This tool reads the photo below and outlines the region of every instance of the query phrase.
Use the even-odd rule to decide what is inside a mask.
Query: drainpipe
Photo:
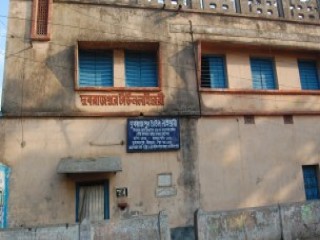
[[[194,63],[196,79],[197,92],[198,96],[199,112],[199,117],[203,116],[202,115],[201,100],[200,91],[198,75],[198,71],[197,56],[195,48],[194,38],[193,33],[193,25],[191,20],[189,20],[190,30],[191,40],[193,48],[194,59]]]

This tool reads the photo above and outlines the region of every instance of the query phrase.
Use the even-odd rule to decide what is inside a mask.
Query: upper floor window
[[[158,91],[159,87],[158,60],[159,56],[158,51],[159,43],[143,43],[91,42],[79,42],[76,51],[76,90],[154,90]]]
[[[125,67],[126,87],[158,87],[157,59],[156,54],[152,52],[147,52],[131,51],[127,50],[129,51],[125,51]]]
[[[83,50],[79,50],[79,87],[113,87],[113,56],[112,51]]]
[[[253,87],[255,89],[276,89],[276,84],[274,63],[273,59],[263,58],[251,58],[250,61],[252,75]]]
[[[316,61],[308,60],[298,60],[299,75],[300,75],[301,88],[304,90],[316,90],[320,89],[319,82],[319,78],[318,74],[317,65]]]
[[[225,59],[223,56],[213,55],[206,55],[201,57],[201,87],[206,88],[227,88],[226,74]]]

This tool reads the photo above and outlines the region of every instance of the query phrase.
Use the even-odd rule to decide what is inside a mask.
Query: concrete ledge
[[[122,171],[121,160],[119,157],[103,157],[101,158],[91,158],[81,159],[67,158],[61,159],[61,160],[58,165],[57,170],[58,173],[87,173],[108,172],[115,172]]]

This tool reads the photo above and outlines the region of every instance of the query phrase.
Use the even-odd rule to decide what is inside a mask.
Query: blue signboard
[[[138,152],[159,151],[178,150],[180,147],[180,139],[179,120],[176,118],[149,118],[147,119],[128,119],[127,126],[127,152]]]
[[[8,206],[9,180],[10,168],[0,163],[0,228],[4,228],[7,227],[7,216]]]

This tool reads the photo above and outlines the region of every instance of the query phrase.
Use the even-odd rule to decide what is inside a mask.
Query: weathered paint
[[[297,23],[255,18],[244,18],[225,15],[178,12],[174,14],[170,11],[154,9],[127,8],[107,5],[107,1],[100,1],[90,5],[85,1],[60,0],[53,3],[51,42],[41,42],[25,43],[14,37],[8,40],[7,51],[13,53],[19,48],[19,54],[12,54],[6,59],[6,66],[2,107],[3,113],[18,116],[22,113],[32,115],[64,115],[125,113],[163,115],[196,115],[200,113],[197,86],[197,75],[194,50],[197,40],[211,41],[212,53],[226,55],[228,84],[231,89],[235,88],[245,90],[252,89],[249,59],[251,55],[275,58],[279,90],[300,90],[297,57],[318,59],[320,33],[317,25],[304,25]],[[75,61],[74,50],[79,40],[107,42],[158,42],[160,54],[159,70],[163,80],[157,94],[146,89],[136,92],[131,90],[128,94],[134,96],[146,94],[164,96],[164,102],[156,106],[128,105],[98,105],[87,105],[87,97],[82,102],[80,95],[97,96],[97,92],[92,90],[83,92],[75,91]],[[319,100],[317,96],[261,96],[257,93],[248,95],[220,94],[201,94],[203,113],[210,114],[251,111],[316,111]],[[31,23],[18,17],[22,16],[31,19],[31,1],[16,0],[11,2],[8,32],[13,32],[18,36],[29,36]],[[124,77],[120,77],[124,63],[119,63],[117,59],[115,69],[115,75],[121,86],[125,85]],[[192,21],[194,35],[192,44],[190,33],[190,24],[188,20]],[[98,95],[113,95],[117,97],[124,93],[106,92]],[[308,49],[313,51],[298,52],[292,49]],[[21,103],[22,81],[23,83],[23,107]],[[238,43],[238,49],[232,49],[231,45],[235,47]],[[312,103],[314,104],[300,104],[300,102]]]
[[[233,211],[209,212],[203,212],[202,210],[198,210],[196,215],[197,227],[196,235],[198,240],[211,240],[209,239],[224,240],[251,239],[260,240],[267,239],[280,240],[281,232],[281,228],[279,214],[277,205],[269,207],[249,209],[244,209]]]
[[[80,240],[109,240],[107,239],[120,240],[126,239],[135,240],[148,240],[153,239],[166,240],[170,240],[170,232],[168,222],[168,216],[164,212],[160,212],[156,215],[144,216],[140,216],[129,219],[119,221],[115,221],[101,222],[92,224],[86,223],[81,224],[80,229]]]
[[[229,211],[205,212],[201,210],[198,210],[196,215],[197,229],[196,234],[198,240],[212,240],[210,239],[223,240],[253,239],[257,240],[272,239],[276,240],[313,239],[315,240],[320,238],[320,232],[319,228],[320,222],[319,211],[320,201],[314,201],[310,202],[304,202],[254,208],[249,208],[237,210]]]
[[[40,225],[35,228],[29,227],[22,227],[10,229],[0,230],[0,239],[3,240],[66,240],[110,240],[108,239],[117,240],[122,240],[126,239],[135,240],[170,240],[170,231],[168,223],[168,216],[163,212],[157,213],[159,214],[148,216],[141,216],[130,219],[127,219],[119,221],[114,221],[110,220],[92,224],[85,221],[81,224],[71,224],[49,225]]]
[[[10,169],[9,167],[2,164],[0,164],[0,228],[6,228],[7,226],[8,207],[9,205],[8,201],[9,197],[9,181]]]
[[[320,239],[320,201],[308,201],[304,203],[299,203],[283,204],[280,209],[283,226],[283,238],[288,240],[301,239]]]
[[[61,224],[59,225],[48,225],[44,226],[40,225],[36,228],[31,228],[21,227],[12,229],[8,229],[0,230],[0,239],[3,240],[40,240],[38,239],[45,240],[79,240],[79,224]]]
[[[233,209],[294,201],[303,201],[305,198],[301,165],[318,163],[318,151],[320,127],[318,123],[320,117],[294,117],[294,125],[283,125],[283,117],[256,117],[256,124],[245,125],[242,117],[219,119],[191,119],[181,118],[181,149],[177,151],[154,153],[126,153],[126,146],[121,144],[126,138],[126,118],[106,119],[102,118],[90,119],[23,119],[23,129],[25,146],[21,147],[21,121],[14,119],[1,119],[1,135],[5,134],[6,138],[3,147],[3,159],[14,169],[11,173],[9,204],[9,226],[31,225],[32,226],[43,223],[54,224],[65,222],[73,223],[75,219],[75,181],[110,179],[110,219],[129,218],[133,215],[150,214],[166,209],[168,213],[171,228],[193,225],[193,212],[200,207],[207,211]],[[60,159],[70,157],[77,159],[81,157],[90,158],[99,156],[118,156],[122,163],[122,172],[115,173],[78,174],[67,176],[56,172]],[[156,195],[158,175],[163,173],[172,173],[172,189],[170,189],[170,197],[160,197]],[[129,206],[126,210],[122,211],[117,207],[118,201],[114,190],[119,187],[128,187],[128,196],[126,200]],[[232,226],[240,228],[241,221],[233,222]],[[265,136],[257,141],[257,136]]]
[[[304,200],[301,164],[319,164],[319,117],[294,116],[294,125],[283,125],[283,117],[256,117],[256,124],[245,125],[241,116],[245,113],[257,114],[314,113],[319,114],[319,92],[301,92],[297,62],[298,57],[319,60],[320,40],[319,25],[271,19],[234,15],[181,11],[153,8],[136,8],[106,4],[107,0],[55,0],[53,6],[51,42],[21,41],[21,36],[29,37],[32,1],[16,0],[10,3],[9,32],[14,34],[8,39],[7,52],[6,65],[3,99],[3,111],[5,116],[13,116],[13,119],[1,119],[1,155],[6,163],[12,167],[9,221],[9,226],[32,225],[47,223],[75,222],[75,181],[110,179],[110,217],[117,220],[143,214],[152,214],[167,208],[171,229],[193,225],[193,212],[200,207],[208,211],[233,209],[292,201]],[[91,97],[81,101],[80,95],[98,95],[88,88],[85,94],[75,89],[75,49],[79,40],[109,42],[159,42],[159,70],[162,77],[161,87],[147,91],[132,92],[132,96],[142,96],[145,92],[163,97],[164,102],[158,105],[120,105],[86,105]],[[162,153],[127,153],[123,144],[126,139],[125,127],[128,115],[133,116],[158,115],[181,116],[181,150]],[[222,54],[226,56],[228,81],[231,90],[216,92],[198,92],[197,65],[196,42],[203,40],[211,42],[200,50],[204,53]],[[56,174],[57,163],[63,158],[95,158],[105,156],[120,156],[123,161],[123,172],[66,176]],[[250,92],[252,83],[249,60],[251,55],[274,58],[279,90],[272,92]],[[170,197],[158,198],[156,194],[157,176],[164,172],[172,172],[172,187]],[[115,50],[115,73],[117,85],[124,87],[123,54]],[[252,224],[255,219],[242,214],[234,220],[230,219],[224,223],[244,234],[244,222]],[[120,210],[113,190],[119,186],[129,188],[129,196],[125,199],[129,206],[124,210]],[[89,118],[59,118],[62,116],[86,116]],[[107,92],[102,95],[120,96],[120,93]],[[217,224],[213,224],[210,231],[219,232]],[[93,116],[112,116],[117,118],[90,118]],[[31,119],[20,119],[21,115],[31,116]],[[209,119],[205,115],[214,115],[219,117]],[[38,116],[48,116],[53,118],[35,118]],[[228,115],[233,117],[224,118],[220,115]],[[303,215],[308,219],[308,210]]]

